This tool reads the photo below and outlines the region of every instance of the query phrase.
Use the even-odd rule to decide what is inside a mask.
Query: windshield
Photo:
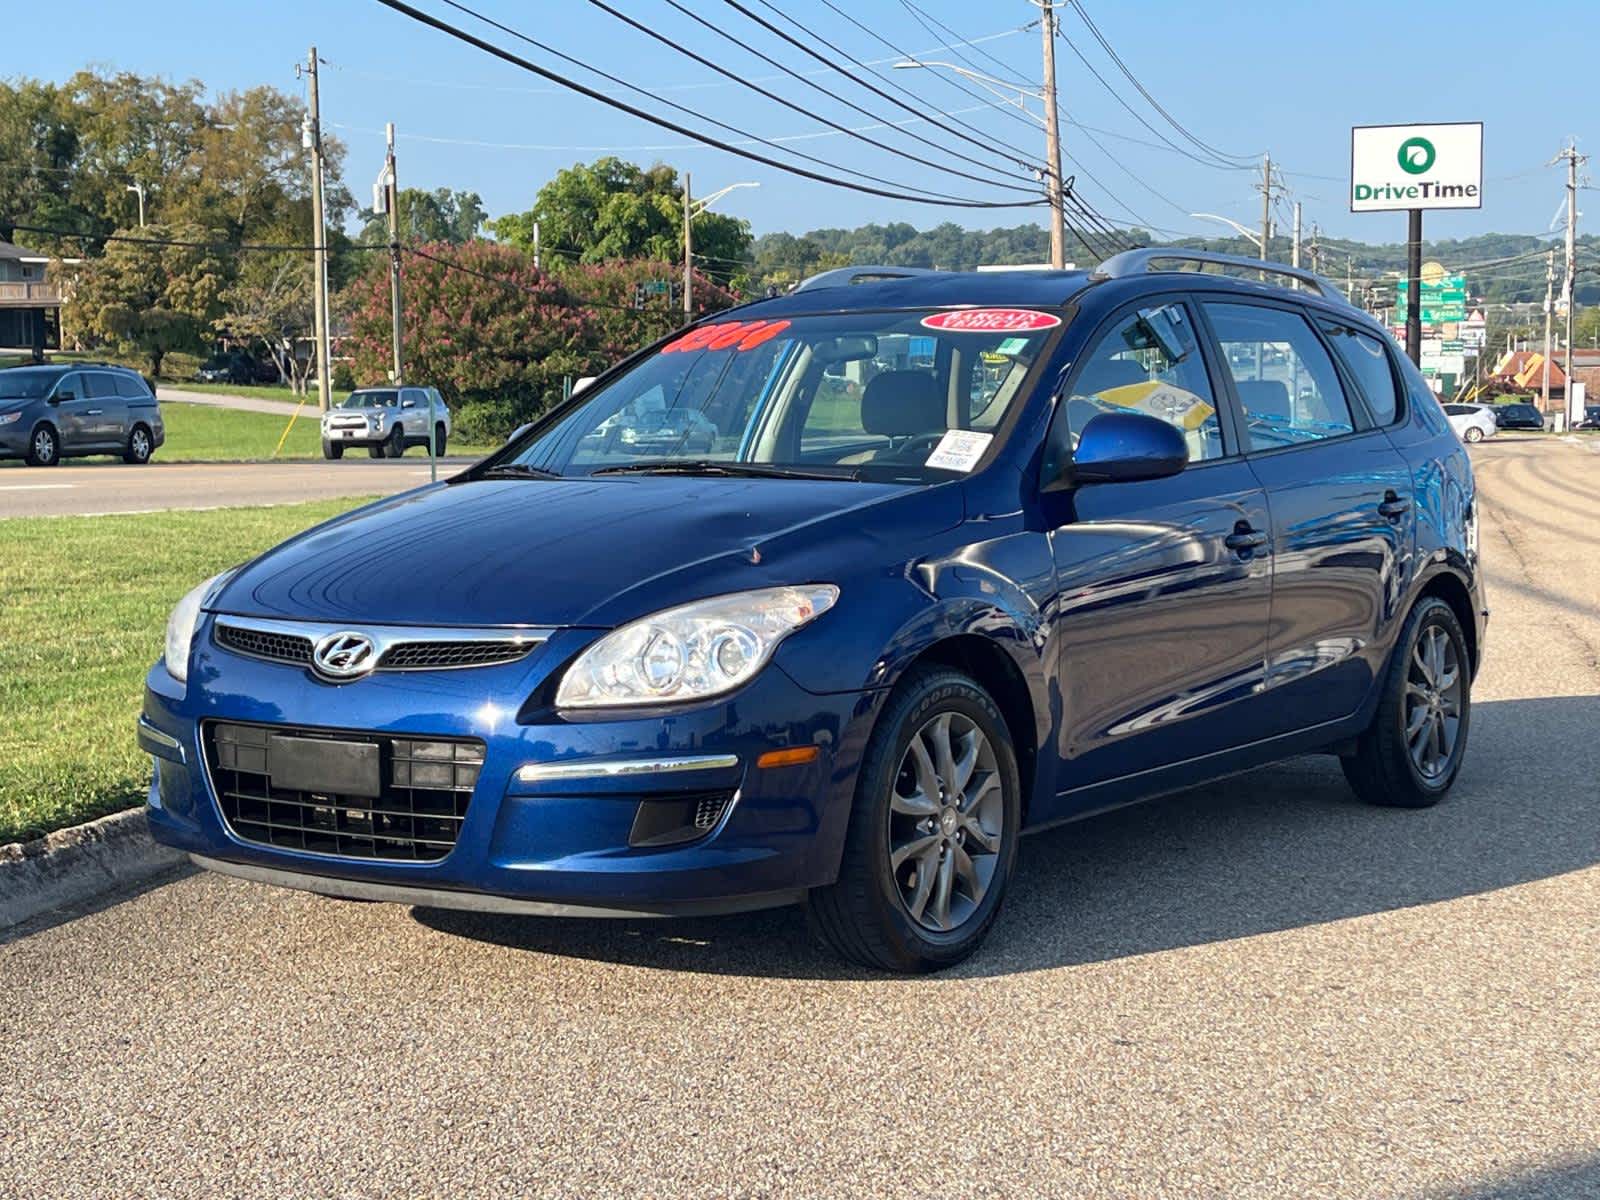
[[[936,481],[974,468],[1008,412],[1023,401],[1024,384],[1061,320],[1055,313],[1017,309],[982,309],[951,312],[866,312],[765,321],[716,321],[673,340],[551,422],[493,465],[502,469],[523,467],[566,476],[654,470]]]
[[[337,407],[344,409],[355,409],[367,407],[394,407],[398,405],[398,393],[394,390],[371,390],[369,391],[356,391],[338,402]]]
[[[0,371],[0,397],[11,399],[39,399],[45,397],[62,373],[58,370],[47,369],[39,370],[21,368]]]

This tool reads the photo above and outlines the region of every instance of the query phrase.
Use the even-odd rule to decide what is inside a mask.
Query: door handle
[[[1378,511],[1381,516],[1392,520],[1403,516],[1410,509],[1410,501],[1399,497],[1393,490],[1388,490],[1385,495],[1384,499],[1378,506]]]
[[[88,409],[84,411],[84,415],[93,416],[102,415],[103,411],[102,409]]]
[[[1226,547],[1242,555],[1252,552],[1267,544],[1268,536],[1265,532],[1256,530],[1244,522],[1239,522],[1234,531],[1223,539]]]

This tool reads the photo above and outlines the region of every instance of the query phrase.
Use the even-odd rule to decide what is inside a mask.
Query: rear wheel
[[[30,439],[25,461],[31,466],[53,466],[59,463],[60,453],[59,438],[54,428],[49,425],[40,425],[34,429]]]
[[[1363,801],[1394,807],[1428,807],[1438,802],[1455,782],[1465,752],[1470,724],[1470,663],[1463,631],[1453,609],[1437,597],[1425,597],[1412,612],[1385,672],[1383,691],[1373,722],[1358,740],[1355,753],[1341,759],[1346,778]]]
[[[1469,443],[1475,443],[1480,442],[1484,439],[1484,434],[1482,429],[1476,426],[1469,426],[1463,436],[1465,441]]]
[[[153,439],[148,427],[137,423],[130,432],[128,442],[123,455],[125,462],[132,464],[143,464],[148,462],[153,452]]]
[[[810,893],[809,907],[816,929],[836,952],[862,965],[905,972],[925,972],[955,965],[976,950],[995,921],[1014,865],[1020,822],[1020,779],[1006,724],[990,696],[973,680],[953,670],[920,668],[898,686],[872,733],[860,771],[838,881]]]

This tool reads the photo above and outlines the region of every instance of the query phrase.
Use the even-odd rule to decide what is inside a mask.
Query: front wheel
[[[972,678],[946,668],[917,669],[898,686],[876,725],[863,758],[837,882],[811,892],[808,904],[815,928],[837,953],[862,965],[904,972],[925,972],[952,966],[976,951],[996,918],[1015,863],[1021,808],[1020,777],[1007,726],[992,698]]]
[[[1420,808],[1436,804],[1452,786],[1462,763],[1469,733],[1471,666],[1464,634],[1452,607],[1436,597],[1427,597],[1413,609],[1387,667],[1377,711],[1369,728],[1358,738],[1355,752],[1340,759],[1348,782],[1363,800],[1381,806]]]
[[[434,434],[434,455],[441,457],[445,455],[447,442],[447,430],[441,421],[435,425]]]
[[[342,459],[345,448],[344,444],[323,440],[322,445],[323,457],[327,460],[337,460]]]
[[[391,435],[387,440],[386,453],[388,457],[397,459],[403,456],[406,448],[405,432],[403,426],[397,423],[394,428]]]
[[[30,438],[25,460],[29,466],[54,466],[59,463],[60,455],[59,439],[54,428],[48,425],[40,425],[33,432]]]

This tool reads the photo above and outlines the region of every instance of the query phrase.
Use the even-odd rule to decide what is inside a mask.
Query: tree
[[[478,193],[440,188],[430,191],[407,188],[398,193],[399,235],[403,243],[416,244],[429,242],[459,245],[475,239],[488,218]],[[364,224],[360,237],[361,242],[387,244],[389,240],[387,216],[364,208],[361,213]]]
[[[659,163],[647,169],[613,157],[604,157],[589,165],[579,164],[561,171],[539,191],[531,211],[504,216],[491,223],[492,232],[501,240],[531,251],[535,222],[539,227],[541,252],[586,263],[644,259],[662,262],[682,262],[683,189],[673,168]],[[725,285],[747,264],[751,240],[748,223],[719,213],[705,212],[694,219],[694,249],[705,273]]]
[[[551,274],[534,269],[531,258],[516,248],[480,241],[457,247],[440,243],[418,248],[433,258],[407,254],[403,263],[405,318],[403,349],[407,382],[437,386],[449,401],[477,410],[467,425],[473,435],[504,435],[560,398],[563,376],[584,375],[596,338],[591,316]],[[347,314],[350,333],[344,343],[357,384],[386,383],[391,365],[391,315],[387,276],[376,269],[356,279],[338,305]]]
[[[105,255],[84,262],[67,314],[74,327],[123,354],[145,356],[151,376],[159,376],[165,354],[175,351],[201,352],[213,321],[221,314],[221,296],[227,284],[226,265],[215,251],[204,246],[166,245],[162,241],[205,242],[206,232],[193,226],[153,226],[126,230],[120,235],[131,240],[107,242]]]
[[[310,335],[313,326],[314,298],[311,269],[303,257],[286,254],[249,255],[236,278],[223,291],[220,298],[223,314],[212,321],[215,330],[246,344],[262,344],[295,394],[304,395],[316,360],[313,353],[296,353],[297,345]]]

